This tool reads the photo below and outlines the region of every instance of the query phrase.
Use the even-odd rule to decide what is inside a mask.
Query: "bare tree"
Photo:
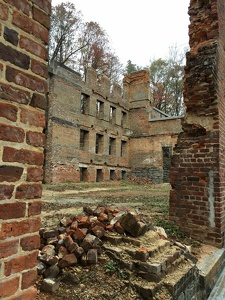
[[[119,59],[112,50],[110,45],[109,38],[106,32],[102,29],[98,23],[94,22],[88,22],[84,23],[81,12],[77,11],[73,3],[67,2],[56,6],[52,10],[50,35],[49,52],[49,56],[50,60],[56,60],[76,70],[85,76],[87,67],[92,67],[100,74],[104,74],[109,77],[112,82],[120,80],[120,76],[122,73],[122,65],[119,60]]]
[[[68,2],[62,3],[52,8],[51,23],[50,33],[49,35],[50,39],[49,44],[49,56],[50,60],[56,60],[64,64],[69,64],[77,59],[77,53],[85,46],[78,43],[83,26],[82,15],[80,11],[77,11],[73,3]]]
[[[150,72],[150,81],[152,93],[153,100],[157,108],[173,116],[177,116],[183,114],[185,110],[185,106],[183,100],[183,86],[184,64],[184,52],[178,51],[178,47],[176,45],[169,48],[169,54],[167,59],[159,59],[152,61],[149,68]]]

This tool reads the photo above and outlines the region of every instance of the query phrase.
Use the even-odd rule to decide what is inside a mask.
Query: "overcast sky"
[[[93,21],[98,22],[103,29],[107,32],[111,40],[112,47],[124,66],[129,59],[135,64],[139,66],[145,66],[149,64],[150,59],[167,58],[168,48],[175,43],[181,49],[188,46],[188,33],[189,17],[187,13],[190,0],[140,0],[136,1],[126,0],[69,0],[76,5],[76,9],[81,11],[85,21]],[[57,0],[52,0],[52,6],[67,1]]]

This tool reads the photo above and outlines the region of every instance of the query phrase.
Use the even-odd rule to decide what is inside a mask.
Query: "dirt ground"
[[[53,227],[58,225],[60,220],[64,217],[77,215],[83,213],[83,205],[88,205],[95,209],[99,204],[109,205],[113,205],[120,209],[124,207],[130,210],[134,210],[138,213],[147,215],[151,217],[154,225],[163,227],[168,235],[169,239],[178,240],[186,244],[191,244],[196,251],[199,247],[199,243],[193,241],[187,238],[178,230],[169,223],[168,218],[169,198],[170,184],[161,184],[157,185],[149,183],[136,183],[125,181],[115,182],[111,181],[106,183],[89,184],[85,183],[81,184],[61,184],[52,186],[48,185],[44,186],[43,196],[42,219],[42,227]],[[70,299],[76,300],[80,299],[84,300],[88,299],[92,300],[111,299],[122,300],[125,296],[127,300],[137,299],[142,299],[140,295],[129,285],[129,274],[127,274],[115,266],[109,267],[112,263],[104,254],[99,263],[93,266],[85,268],[78,266],[67,270],[61,275],[60,288],[53,294],[49,294],[38,291],[38,295],[37,300]],[[169,300],[170,297],[165,290],[165,297],[155,298]]]

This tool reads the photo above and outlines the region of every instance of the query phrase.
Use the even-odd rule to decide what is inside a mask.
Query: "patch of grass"
[[[175,238],[185,238],[185,235],[178,229],[172,224],[167,220],[161,217],[154,220],[154,225],[160,227],[164,228],[166,232],[170,237]]]

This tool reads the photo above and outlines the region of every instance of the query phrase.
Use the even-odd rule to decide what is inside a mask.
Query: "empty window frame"
[[[116,174],[115,170],[110,170],[110,180],[116,180]]]
[[[126,127],[127,125],[127,113],[123,111],[121,113],[121,125],[122,127]]]
[[[104,117],[104,102],[99,100],[97,100],[96,103],[96,117],[100,119],[103,119]]]
[[[83,150],[88,150],[89,138],[89,132],[86,130],[80,129],[80,149]]]
[[[109,155],[116,155],[116,138],[109,137]]]
[[[81,94],[80,110],[82,114],[87,114],[89,113],[89,109],[90,97],[89,95],[82,93]]]
[[[103,173],[102,169],[97,169],[96,172],[96,182],[98,182],[103,181]]]
[[[116,108],[112,106],[110,106],[109,121],[110,123],[115,124],[116,124]]]
[[[99,134],[96,134],[96,154],[102,154],[103,152],[104,144],[103,135]]]
[[[122,173],[122,179],[125,180],[127,179],[127,172],[123,170]]]
[[[121,157],[125,157],[127,153],[127,141],[121,141]]]
[[[80,167],[80,181],[83,182],[88,182],[88,169],[86,168]]]

